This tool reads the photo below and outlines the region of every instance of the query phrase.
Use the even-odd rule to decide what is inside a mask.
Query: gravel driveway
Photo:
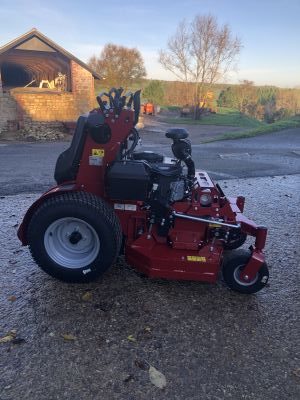
[[[6,337],[10,333],[9,341],[0,344],[1,381],[0,400],[28,399],[33,400],[67,399],[72,400],[131,400],[168,399],[172,400],[227,399],[279,400],[300,398],[300,335],[299,315],[300,303],[299,278],[299,217],[300,175],[283,177],[232,180],[221,183],[226,193],[246,195],[246,215],[269,227],[269,234],[266,251],[268,262],[271,268],[269,286],[255,295],[241,295],[228,290],[220,281],[216,286],[194,282],[179,282],[147,279],[136,273],[120,259],[99,282],[87,285],[75,285],[61,283],[44,274],[32,261],[27,248],[22,248],[16,237],[17,224],[37,194],[0,197],[1,222],[0,228],[1,304],[0,338]],[[149,364],[166,376],[167,386],[160,390],[149,379]]]

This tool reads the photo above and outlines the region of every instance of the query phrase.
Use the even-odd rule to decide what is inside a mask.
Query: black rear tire
[[[240,249],[231,252],[226,258],[223,264],[223,278],[225,282],[231,289],[241,293],[247,294],[251,294],[257,292],[266,286],[269,277],[269,273],[267,265],[263,263],[256,276],[251,282],[245,282],[239,278],[240,273],[245,267],[249,260],[251,256],[251,252],[247,250]]]
[[[101,199],[92,194],[84,192],[68,192],[56,195],[45,200],[34,213],[28,226],[27,235],[30,250],[33,258],[42,270],[50,275],[65,282],[89,282],[98,278],[112,265],[119,253],[122,241],[122,230],[118,219],[111,207]],[[85,246],[84,240],[88,241],[88,246]],[[72,228],[74,232],[66,232]],[[73,228],[76,224],[80,227]]]

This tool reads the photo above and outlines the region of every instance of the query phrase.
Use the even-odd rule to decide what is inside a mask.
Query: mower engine
[[[112,264],[122,249],[129,264],[149,277],[157,278],[193,280],[216,282],[220,269],[226,283],[231,289],[244,293],[254,293],[265,286],[269,276],[263,252],[267,233],[266,227],[257,225],[242,214],[245,200],[242,196],[231,198],[225,195],[219,185],[214,183],[205,171],[196,171],[192,155],[192,147],[185,130],[176,128],[167,130],[166,137],[170,139],[174,158],[166,158],[161,154],[147,151],[137,152],[136,147],[140,138],[135,126],[138,120],[140,105],[140,91],[123,95],[123,89],[112,88],[109,93],[101,93],[97,98],[99,108],[79,117],[71,146],[58,157],[55,170],[57,185],[44,194],[29,208],[17,234],[24,245],[28,245],[34,259],[43,270],[56,278],[70,282],[86,282],[96,279]],[[243,245],[248,235],[256,239],[248,250],[235,250]]]

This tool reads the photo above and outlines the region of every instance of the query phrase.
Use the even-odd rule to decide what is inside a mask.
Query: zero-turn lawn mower
[[[126,261],[137,270],[152,278],[216,282],[221,269],[225,283],[232,289],[244,293],[255,293],[266,285],[269,275],[263,252],[267,234],[267,227],[257,225],[242,214],[245,200],[241,195],[235,198],[226,196],[219,185],[214,183],[205,171],[195,171],[190,142],[186,130],[179,128],[167,130],[166,135],[172,142],[173,160],[155,152],[135,151],[140,136],[135,128],[140,111],[140,91],[122,95],[123,89],[113,89],[108,93],[102,93],[97,98],[100,107],[79,117],[70,147],[58,157],[55,170],[57,186],[44,193],[28,210],[18,231],[18,236],[23,245],[28,245],[34,259],[43,270],[54,277],[69,282],[86,282],[96,279],[110,267],[121,252],[125,253]],[[248,250],[235,250],[244,243],[248,235],[256,239]]]

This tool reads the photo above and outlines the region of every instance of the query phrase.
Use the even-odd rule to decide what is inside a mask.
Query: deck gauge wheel
[[[232,289],[241,293],[250,294],[254,293],[260,290],[268,283],[269,273],[267,265],[264,262],[254,278],[254,279],[248,282],[244,281],[241,277],[241,273],[247,264],[251,256],[251,252],[248,250],[239,249],[231,252],[230,254],[224,261],[222,270],[223,274],[223,278],[228,287]]]

